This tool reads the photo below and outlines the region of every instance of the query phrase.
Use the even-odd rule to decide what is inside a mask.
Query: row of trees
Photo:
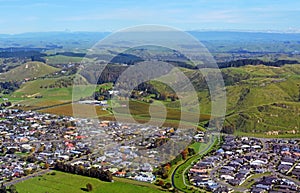
[[[169,172],[172,166],[177,164],[179,161],[187,159],[188,156],[191,156],[195,154],[196,153],[194,149],[189,147],[189,148],[184,149],[183,151],[172,160],[168,163],[165,164],[158,168],[158,169],[154,174],[161,177],[163,179],[167,179],[168,177]]]
[[[241,60],[237,60],[226,62],[222,62],[218,63],[219,68],[237,67],[248,65],[259,65],[274,66],[278,67],[282,66],[286,64],[296,64],[300,63],[296,60],[283,60],[269,61],[265,61],[257,59],[239,59]]]
[[[55,169],[61,171],[74,174],[86,176],[90,177],[97,178],[103,181],[112,182],[113,178],[111,172],[107,171],[109,170],[104,171],[102,168],[98,168],[92,167],[88,169],[82,165],[76,165],[67,164],[64,162],[57,162],[55,166]]]
[[[73,77],[69,77],[67,78],[62,78],[56,81],[52,84],[46,85],[41,85],[40,88],[46,88],[44,89],[51,88],[65,88],[73,86],[74,80],[74,78]]]

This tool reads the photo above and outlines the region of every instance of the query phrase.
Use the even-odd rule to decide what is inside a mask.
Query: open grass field
[[[58,88],[52,88],[46,87],[58,81],[73,78],[69,76],[61,78],[51,78],[39,79],[27,82],[22,85],[20,89],[17,90],[11,94],[5,97],[9,98],[9,100],[16,104],[20,104],[22,106],[19,108],[26,110],[32,110],[46,107],[50,107],[55,105],[64,104],[70,102],[73,100],[78,100],[81,98],[86,97],[92,95],[93,92],[96,86],[94,85],[78,85],[76,91],[83,91],[81,92],[77,92],[73,99],[73,87],[71,86]],[[70,115],[69,113],[65,115]]]
[[[45,57],[47,64],[53,64],[51,65],[60,64],[64,64],[75,63],[79,63],[81,62],[83,58],[79,57],[75,57],[60,55],[56,55],[54,56],[49,56]]]
[[[52,193],[82,193],[86,192],[85,189],[87,183],[91,183],[93,187],[92,193],[142,193],[140,192],[147,193],[156,193],[163,192],[155,188],[155,185],[139,182],[132,184],[127,181],[120,180],[116,179],[114,183],[104,182],[97,179],[71,174],[55,171],[56,175],[44,175],[40,177],[35,177],[31,179],[16,184],[17,190],[20,193],[43,193],[47,192]]]
[[[138,101],[131,101],[129,106],[130,112],[127,111],[127,107],[118,107],[114,108],[114,112],[117,112],[119,117],[121,117],[123,121],[127,121],[130,122],[130,116],[132,116],[136,122],[143,123],[147,123],[151,118],[159,122],[163,121],[163,126],[174,127],[178,127],[181,116],[181,112],[177,109],[173,109],[167,108],[167,115],[165,120],[164,117],[161,113],[161,106],[154,106],[150,107],[153,108],[155,113],[150,115],[149,110],[149,103],[142,102]],[[63,115],[80,117],[89,118],[95,118],[97,117],[102,120],[115,120],[115,116],[111,112],[107,110],[103,110],[100,106],[87,105],[81,104],[67,104],[63,105],[59,105],[54,107],[46,108],[39,110],[41,112]],[[190,128],[195,126],[195,122],[192,122],[188,120],[182,120],[181,126],[185,127]],[[201,121],[209,119],[209,115],[200,115],[199,119],[201,119]],[[186,113],[190,116],[196,116],[191,113]]]
[[[68,104],[64,105],[61,105],[50,108],[47,108],[39,110],[41,112],[56,114],[61,115],[71,116],[87,118],[93,118],[105,116],[109,116],[112,114],[108,111],[104,110],[102,110],[100,106],[95,106],[83,104]],[[73,109],[77,109],[75,110],[73,112]]]
[[[150,119],[150,117],[156,118],[160,118],[164,117],[164,113],[162,112],[166,111],[166,119],[169,120],[182,120],[186,122],[191,122],[195,120],[195,116],[199,116],[200,117],[196,117],[201,121],[208,120],[210,119],[210,115],[205,114],[201,114],[200,116],[194,113],[190,112],[182,111],[185,115],[185,119],[181,118],[181,110],[178,108],[165,108],[164,106],[155,104],[150,104],[145,102],[137,101],[131,101],[129,102],[129,106],[130,112],[131,114],[141,118]],[[117,107],[113,109],[115,110],[114,111],[121,114],[126,114],[128,113],[127,109],[129,108],[125,107]],[[149,111],[151,107],[151,115]]]
[[[20,89],[11,94],[10,98],[23,98],[24,100],[29,99],[31,99],[38,95],[40,95],[44,97],[41,99],[62,100],[67,100],[72,101],[73,91],[74,88],[72,86],[57,88],[59,87],[53,88],[44,88],[46,87],[54,83],[54,82],[70,78],[72,77],[70,76],[67,77],[61,78],[51,78],[39,79],[32,81],[27,82],[22,85]],[[81,85],[76,87],[76,96],[75,100],[77,100],[81,98],[82,97],[90,96],[93,92],[96,86],[94,85]],[[81,91],[83,92],[78,92]]]

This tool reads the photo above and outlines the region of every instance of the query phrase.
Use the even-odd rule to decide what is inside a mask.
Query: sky
[[[279,31],[300,32],[300,0],[47,0],[0,0],[0,34],[14,34],[28,32],[63,31],[114,31],[133,26],[147,24],[165,25],[177,28],[183,30],[224,30],[247,31]]]

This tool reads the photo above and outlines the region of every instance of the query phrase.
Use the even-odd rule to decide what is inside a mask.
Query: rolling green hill
[[[38,79],[26,82],[22,84],[20,88],[8,96],[7,96],[10,100],[23,106],[27,109],[32,109],[49,106],[62,104],[67,103],[72,101],[72,97],[73,81],[74,75],[69,76],[64,76],[56,78],[48,78]],[[88,93],[79,93],[78,98],[74,99],[77,100],[81,97],[89,96],[93,93],[94,87],[93,85],[87,86],[85,85],[86,81],[83,77],[82,79],[82,85]]]
[[[20,81],[28,78],[29,79],[41,77],[45,75],[50,74],[54,72],[59,71],[60,69],[52,67],[46,64],[39,62],[28,62],[13,69],[9,71],[0,75],[0,80],[3,81]]]
[[[300,113],[300,64],[294,64],[292,65],[285,65],[281,67],[277,67],[261,65],[254,66],[248,65],[241,67],[234,67],[222,69],[221,70],[226,88],[226,118],[224,124],[223,131],[230,133],[259,133],[263,135],[283,135],[300,134],[300,121],[298,120]],[[191,81],[198,92],[201,114],[207,114],[211,113],[211,101],[209,92],[204,78],[200,72],[193,70],[184,68],[182,70]],[[180,107],[179,101],[165,103],[167,107],[178,108]],[[159,90],[166,90],[160,83],[154,82],[150,82]]]
[[[260,133],[272,135],[283,134],[299,133],[300,127],[300,121],[298,120],[300,113],[300,65],[286,65],[282,67],[254,66],[247,66],[236,68],[228,68],[222,70],[223,76],[225,80],[227,93],[227,113],[224,125],[225,125],[225,131],[231,133],[233,132],[238,133],[242,132],[247,133]],[[210,104],[208,91],[199,92],[201,113],[206,113],[210,112]]]
[[[227,102],[226,117],[223,130],[228,133],[246,133],[277,134],[288,134],[299,133],[300,123],[298,120],[300,113],[300,63],[278,67],[259,65],[254,66],[248,65],[240,67],[234,67],[221,69],[226,87],[227,95]],[[72,77],[62,77],[58,78],[51,78],[39,79],[27,82],[21,86],[22,87],[10,95],[10,99],[19,99],[21,104],[33,109],[50,105],[63,104],[72,100],[72,88],[70,85],[66,87],[55,86],[54,88],[50,85],[56,85],[61,82],[66,82]],[[193,69],[181,68],[181,69],[191,81],[198,92],[201,114],[209,114],[211,111],[211,104],[210,97],[205,80],[199,71]],[[22,79],[26,77],[34,77],[59,70],[41,63],[28,63],[12,70],[1,76],[13,79]],[[173,92],[169,88],[156,81],[152,81],[151,83],[159,91]],[[179,110],[180,106],[179,101],[172,101],[168,100],[163,103],[171,109]],[[82,93],[82,97],[89,96],[93,91],[92,85],[89,93]],[[36,99],[36,96],[43,96],[43,98]],[[135,106],[135,112],[140,111]],[[146,110],[142,109],[143,113]]]

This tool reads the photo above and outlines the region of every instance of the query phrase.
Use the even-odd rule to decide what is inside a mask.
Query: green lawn
[[[192,143],[189,147],[193,148],[195,151],[197,153],[201,151],[205,148],[205,144],[201,142],[196,142]]]
[[[141,182],[137,185],[130,184],[130,183],[117,180],[113,183],[105,182],[92,178],[70,174],[65,173],[56,171],[56,175],[44,175],[41,177],[36,177],[16,184],[17,190],[20,193],[43,193],[47,192],[52,193],[83,193],[85,189],[87,183],[91,183],[93,187],[92,193],[142,193],[140,192],[146,193],[150,193],[163,192],[159,190],[151,187],[143,186],[140,185],[146,184]]]

